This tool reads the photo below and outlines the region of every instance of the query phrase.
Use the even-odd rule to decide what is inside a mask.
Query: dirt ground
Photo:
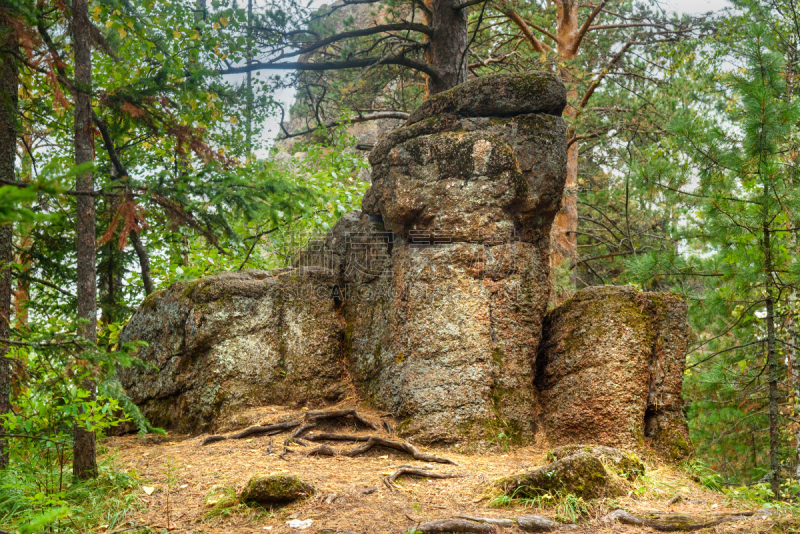
[[[488,505],[498,494],[491,484],[498,478],[546,464],[546,449],[537,447],[511,448],[496,446],[488,452],[463,453],[419,447],[424,451],[454,460],[460,465],[426,464],[397,451],[377,447],[358,457],[305,456],[303,447],[291,445],[292,452],[280,457],[287,434],[274,436],[273,452],[268,452],[272,437],[255,437],[200,445],[206,436],[139,436],[107,437],[102,443],[118,467],[135,472],[144,482],[137,490],[142,507],[127,517],[126,524],[148,526],[153,530],[186,533],[324,533],[399,534],[419,523],[465,515],[496,518],[541,515],[556,519],[563,511],[554,506],[529,506],[493,507]],[[631,484],[627,496],[593,502],[590,513],[572,532],[605,534],[656,532],[647,528],[603,524],[598,520],[610,510],[621,508],[632,513],[670,512],[702,517],[741,512],[746,506],[694,483],[684,471],[646,461],[649,475]],[[207,496],[222,487],[239,492],[253,475],[264,473],[294,474],[317,487],[316,495],[283,507],[268,510],[236,504],[226,508],[214,508],[207,503]],[[758,515],[745,521],[720,525],[702,531],[721,533],[775,533],[787,531],[775,525],[787,517]],[[230,425],[244,428],[250,424],[268,424],[301,417],[302,411],[277,406],[251,411]],[[428,466],[437,472],[461,474],[460,478],[444,479],[399,478],[394,493],[381,481],[401,465]],[[360,435],[373,435],[377,433],[349,422],[321,430]],[[302,530],[288,526],[288,520],[312,520],[311,526]],[[359,409],[362,415],[378,423],[382,413]],[[357,444],[328,442],[335,449],[350,449]],[[517,527],[498,529],[503,533],[514,534],[523,531]],[[671,505],[667,501],[679,493],[683,500]],[[390,438],[384,429],[378,435]]]

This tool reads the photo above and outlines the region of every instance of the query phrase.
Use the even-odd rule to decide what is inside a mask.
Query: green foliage
[[[747,38],[740,40],[736,50],[740,63],[735,72],[717,77],[717,85],[706,90],[715,96],[716,112],[709,114],[702,109],[686,108],[675,114],[667,127],[674,136],[669,142],[671,152],[653,152],[652,159],[639,169],[641,179],[657,188],[667,203],[683,207],[672,235],[676,244],[668,250],[643,254],[628,261],[629,273],[644,286],[660,279],[692,297],[691,321],[701,337],[688,361],[685,386],[692,437],[700,456],[731,480],[754,479],[772,471],[765,460],[770,436],[763,430],[769,426],[768,401],[770,386],[786,379],[786,367],[778,364],[786,355],[788,327],[794,322],[792,298],[799,286],[795,231],[800,215],[800,195],[795,168],[800,107],[788,97],[782,55],[776,51],[775,37],[766,25],[749,25]],[[773,455],[788,456],[789,451],[779,444],[772,450]]]
[[[511,495],[502,494],[491,500],[487,506],[497,508],[519,506],[526,508],[554,509],[557,521],[574,523],[589,516],[592,508],[592,504],[571,493],[552,492],[539,494],[534,497],[516,497],[517,493],[524,488],[519,488]]]
[[[42,532],[49,528],[66,533],[80,533],[100,524],[106,524],[111,531],[121,523],[128,511],[137,505],[138,501],[132,490],[139,486],[136,478],[120,471],[109,459],[100,464],[99,478],[87,481],[76,481],[68,474],[61,472],[57,464],[50,462],[48,471],[42,468],[29,469],[21,462],[13,462],[8,469],[0,471],[0,523],[3,529],[22,532]]]

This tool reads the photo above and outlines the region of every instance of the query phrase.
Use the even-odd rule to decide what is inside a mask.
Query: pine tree
[[[698,353],[690,368],[707,363],[709,378],[724,386],[709,399],[717,403],[717,418],[724,419],[733,415],[725,410],[735,406],[734,425],[715,436],[716,440],[736,431],[736,426],[744,420],[758,417],[768,420],[769,462],[768,477],[773,495],[779,496],[781,457],[781,409],[787,399],[780,391],[784,370],[779,359],[782,347],[791,343],[779,333],[779,321],[791,295],[800,285],[800,270],[788,242],[800,222],[800,192],[796,170],[797,128],[800,108],[788,98],[783,58],[776,50],[766,26],[755,26],[737,54],[744,62],[738,74],[730,75],[721,100],[726,106],[717,117],[703,119],[692,113],[680,113],[669,127],[692,164],[675,163],[671,169],[684,168],[688,172],[678,173],[660,163],[650,167],[659,167],[659,181],[669,191],[679,191],[697,201],[684,222],[686,233],[696,243],[701,243],[700,254],[690,257],[654,255],[631,264],[641,277],[664,276],[694,277],[698,280],[714,280],[705,283],[698,302],[709,314],[727,322],[704,343],[706,351]]]

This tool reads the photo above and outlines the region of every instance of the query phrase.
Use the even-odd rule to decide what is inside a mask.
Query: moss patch
[[[613,495],[618,493],[616,486],[611,483],[610,477],[600,460],[584,452],[582,452],[554,462],[543,467],[520,475],[498,480],[496,483],[506,495],[516,498],[531,498],[548,493],[555,494],[570,494],[586,499],[590,499]]]
[[[250,479],[240,495],[240,501],[245,502],[255,502],[261,504],[285,504],[315,494],[314,486],[293,475],[257,475]]]

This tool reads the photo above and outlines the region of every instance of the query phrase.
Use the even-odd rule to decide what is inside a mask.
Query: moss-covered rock
[[[535,383],[540,393],[543,410],[542,424],[549,440],[556,445],[589,442],[632,450],[640,450],[651,445],[664,459],[682,461],[692,454],[687,422],[683,414],[682,385],[689,336],[686,301],[676,294],[640,292],[631,287],[590,287],[577,292],[572,298],[550,312],[545,319],[542,346],[537,356],[537,374]]]
[[[268,505],[277,504],[285,504],[314,494],[316,490],[312,484],[306,482],[294,475],[257,475],[250,479],[240,494],[239,500],[246,503],[251,502]]]
[[[566,104],[566,89],[558,76],[549,72],[544,71],[521,74],[505,74],[475,78],[450,90],[439,93],[426,101],[410,116],[408,123],[413,124],[437,115],[448,114],[466,117],[504,117],[535,113],[542,113],[560,116]]]
[[[585,453],[597,458],[609,469],[619,476],[632,480],[645,474],[646,470],[644,464],[636,454],[620,449],[610,447],[594,445],[580,445],[574,444],[555,448],[550,451],[549,455],[552,460],[559,460],[573,455],[579,453]]]
[[[526,473],[499,480],[497,484],[505,494],[517,498],[532,498],[546,493],[566,495],[571,494],[586,499],[590,499],[619,494],[619,489],[616,485],[600,460],[594,456],[585,452],[581,452],[553,462],[545,466]]]
[[[151,294],[132,317],[119,337],[121,342],[146,341],[148,345],[137,348],[137,355],[147,366],[135,366],[119,370],[119,377],[127,393],[154,425],[189,433],[213,430],[219,419],[233,416],[241,408],[275,403],[290,404],[336,402],[343,394],[346,386],[341,358],[343,327],[332,292],[338,285],[338,274],[324,269],[286,269],[271,272],[251,270],[234,273],[223,273],[197,280],[176,282],[167,289]]]

